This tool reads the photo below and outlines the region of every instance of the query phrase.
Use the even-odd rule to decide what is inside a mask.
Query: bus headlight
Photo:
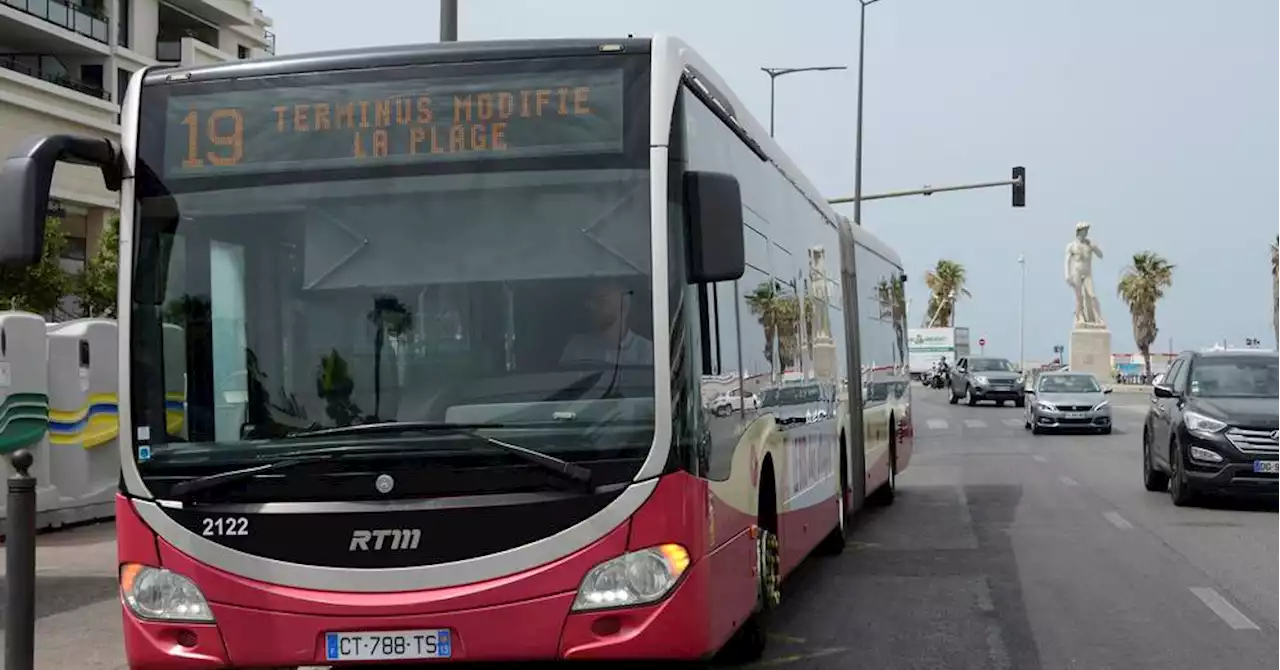
[[[690,558],[686,548],[676,544],[665,544],[628,553],[596,565],[584,577],[573,605],[573,611],[580,611],[646,604],[664,597],[677,582],[690,563]]]
[[[132,612],[143,619],[179,622],[212,622],[214,618],[205,598],[196,585],[189,579],[177,573],[165,569],[131,563],[123,566],[120,572],[120,585],[123,599]]]

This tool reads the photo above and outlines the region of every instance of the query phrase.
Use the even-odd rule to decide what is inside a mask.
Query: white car
[[[733,389],[718,396],[708,405],[708,409],[716,416],[726,416],[740,408],[739,397],[742,396],[742,405],[746,411],[754,411],[759,409],[760,402],[758,396],[750,392],[743,393],[738,389]]]

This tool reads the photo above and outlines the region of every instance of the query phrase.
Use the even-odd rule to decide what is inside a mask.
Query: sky
[[[1269,247],[1280,222],[1277,33],[1279,4],[1273,0],[1190,1],[1186,0],[974,0],[883,0],[867,8],[863,173],[864,194],[1007,179],[1014,164],[1027,167],[1027,207],[1012,209],[1007,187],[868,202],[862,212],[863,225],[897,250],[907,267],[911,327],[920,326],[927,297],[923,273],[943,257],[965,265],[971,294],[957,306],[957,323],[987,341],[986,353],[1019,359],[1020,254],[1026,255],[1025,358],[1049,360],[1054,345],[1068,345],[1075,299],[1063,276],[1063,256],[1077,221],[1088,221],[1105,257],[1094,264],[1094,279],[1115,352],[1136,352],[1127,309],[1114,287],[1134,253],[1150,249],[1176,265],[1174,283],[1157,308],[1157,351],[1192,349],[1223,341],[1239,346],[1250,336],[1273,348]],[[776,140],[828,198],[853,194],[859,2],[852,0],[459,0],[459,40],[671,34],[683,38],[713,66],[762,124],[769,122],[769,80],[760,67],[847,65],[848,71],[798,74],[777,79]],[[364,3],[330,4],[308,0],[256,0],[274,22],[278,54],[435,41],[439,34],[439,4],[426,0],[369,0]]]

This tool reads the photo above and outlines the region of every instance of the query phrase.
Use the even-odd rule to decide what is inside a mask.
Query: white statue
[[[1086,222],[1078,222],[1075,229],[1075,239],[1067,245],[1065,255],[1065,281],[1073,288],[1075,295],[1075,311],[1074,328],[1084,328],[1101,329],[1106,327],[1094,289],[1092,278],[1092,259],[1095,253],[1099,259],[1103,257],[1102,251],[1088,236],[1090,224]]]

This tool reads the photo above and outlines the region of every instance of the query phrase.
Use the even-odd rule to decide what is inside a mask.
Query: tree
[[[61,267],[60,260],[67,247],[67,240],[60,220],[52,217],[45,220],[42,254],[37,264],[24,268],[0,268],[0,304],[4,309],[25,311],[42,315],[53,315],[60,312],[62,299],[73,291],[73,277]]]
[[[891,279],[883,279],[878,283],[876,288],[879,305],[879,317],[884,320],[891,320],[895,334],[895,347],[898,351],[899,360],[906,361],[907,355],[904,346],[906,335],[904,331],[906,315],[906,301],[904,283],[899,275]]]
[[[779,373],[795,365],[800,358],[800,329],[801,317],[798,298],[793,287],[785,286],[772,280],[766,280],[745,296],[749,310],[757,319],[765,333],[764,356]],[[806,301],[806,316],[804,320],[807,338],[812,339],[813,311],[813,301]],[[776,340],[777,360],[774,355]]]
[[[1280,235],[1277,235],[1274,242],[1270,245],[1271,261],[1271,269],[1273,280],[1273,298],[1272,302],[1273,314],[1273,335],[1280,344],[1280,255]]]
[[[1130,265],[1125,268],[1117,288],[1118,296],[1126,302],[1131,313],[1135,343],[1144,358],[1146,378],[1152,379],[1150,349],[1158,334],[1156,322],[1156,304],[1163,297],[1165,289],[1171,287],[1174,266],[1153,251],[1143,251],[1134,255]]]
[[[86,316],[105,318],[114,318],[116,314],[117,298],[116,289],[118,274],[119,242],[119,217],[112,217],[105,228],[98,247],[86,263],[84,272],[74,277],[74,288]]]
[[[963,265],[947,259],[940,259],[934,268],[925,272],[925,283],[930,291],[929,301],[925,316],[924,327],[937,326],[951,327],[955,325],[955,301],[961,297],[971,297],[970,292],[965,288],[966,271]]]

